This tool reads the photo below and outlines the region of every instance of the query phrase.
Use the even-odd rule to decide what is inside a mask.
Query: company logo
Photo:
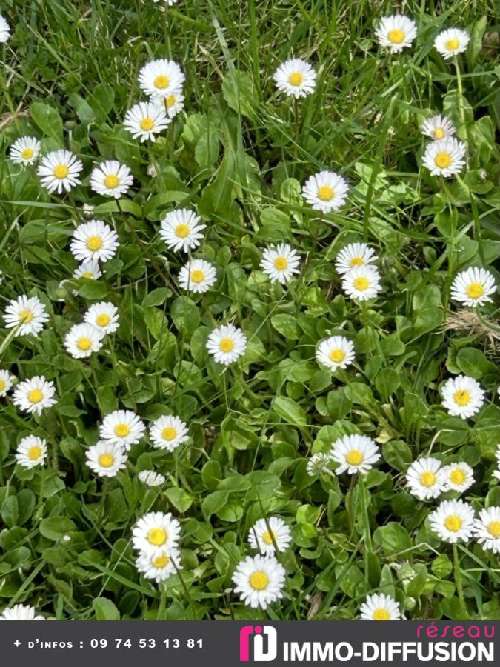
[[[276,629],[271,626],[247,625],[240,628],[240,662],[248,662],[253,658],[253,662],[269,662],[275,660],[277,655],[277,636]]]

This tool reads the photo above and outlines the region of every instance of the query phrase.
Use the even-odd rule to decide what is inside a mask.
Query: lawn
[[[336,0],[181,0],[171,6],[162,0],[5,0],[0,11],[10,26],[10,37],[1,43],[0,190],[0,460],[0,610],[26,604],[47,619],[348,619],[368,617],[424,619],[500,619],[500,365],[500,161],[499,22],[493,1],[343,2]],[[380,44],[376,32],[382,18],[399,12],[416,23],[416,35],[406,47],[396,29],[392,48]],[[452,27],[466,32],[470,40],[448,59],[434,47],[437,35]],[[455,137],[424,136],[422,124],[438,113],[450,120]],[[283,85],[277,87],[275,73],[284,62],[296,58],[303,61]],[[23,136],[37,139],[30,152],[16,160],[10,146]],[[170,59],[166,74],[147,63]],[[338,253],[351,243],[363,244],[345,254],[346,269]],[[148,86],[166,92],[149,103]]]

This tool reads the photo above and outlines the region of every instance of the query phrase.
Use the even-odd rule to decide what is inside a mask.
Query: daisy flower
[[[179,275],[179,283],[183,289],[197,293],[203,293],[209,290],[212,285],[216,282],[216,268],[210,263],[201,259],[192,259],[185,264],[181,269]]]
[[[306,61],[299,59],[292,59],[286,61],[280,65],[274,74],[273,78],[278,89],[287,95],[296,98],[302,98],[308,96],[314,91],[316,84],[316,72]]]
[[[334,372],[340,368],[345,368],[353,363],[355,356],[353,342],[342,336],[333,336],[321,341],[316,351],[316,359],[318,363]]]
[[[0,620],[9,621],[19,621],[23,620],[27,621],[34,620],[40,621],[45,619],[42,615],[38,615],[35,608],[31,606],[21,604],[17,604],[10,608],[5,608],[0,615]]]
[[[47,452],[47,448],[45,440],[33,435],[31,435],[21,439],[17,447],[16,454],[16,460],[19,465],[24,468],[32,468],[44,464]]]
[[[307,202],[311,205],[313,209],[326,213],[338,210],[344,203],[346,199],[348,190],[348,185],[344,178],[334,172],[328,171],[321,171],[309,178],[305,183],[302,190],[302,195]]]
[[[124,122],[125,128],[132,134],[134,138],[140,138],[141,143],[147,140],[155,141],[155,135],[163,131],[168,125],[170,120],[165,111],[157,102],[139,102],[127,111]]]
[[[114,257],[119,244],[116,232],[109,226],[102,221],[98,220],[93,220],[87,223],[84,223],[78,226],[73,233],[72,240],[70,248],[73,256],[78,260],[106,261]]]
[[[401,620],[402,617],[399,604],[394,599],[388,595],[382,594],[372,594],[367,596],[366,601],[360,606],[360,619],[365,620],[385,621],[388,620]]]
[[[84,317],[84,321],[98,329],[103,334],[109,334],[114,332],[118,329],[119,323],[119,316],[117,307],[110,302],[99,302],[99,303],[92,305],[87,311]]]
[[[167,5],[168,6],[172,6],[176,4],[178,0],[153,0],[153,2],[157,3],[163,1],[163,3]]]
[[[99,351],[101,349],[104,333],[92,325],[87,323],[73,325],[65,337],[64,342],[64,346],[70,355],[77,359],[90,357],[92,353]]]
[[[161,449],[165,449],[171,452],[188,440],[189,437],[187,425],[177,416],[161,416],[152,423],[150,427],[150,437],[154,447]]]
[[[99,279],[102,275],[99,265],[97,261],[90,260],[86,260],[80,264],[73,274],[73,277],[78,279],[83,278],[91,280],[95,280]]]
[[[469,34],[465,31],[454,28],[453,28],[442,31],[435,39],[434,46],[439,53],[447,60],[465,51],[470,40]]]
[[[442,471],[445,490],[453,490],[461,493],[468,489],[474,482],[473,469],[466,462],[458,462],[456,463],[450,464],[442,468]]]
[[[153,555],[158,555],[165,551],[170,553],[177,548],[180,534],[180,523],[170,513],[156,512],[149,512],[139,519],[133,528],[132,535],[132,540],[134,548],[142,553],[147,553]]]
[[[10,148],[10,160],[15,163],[26,165],[31,165],[36,161],[40,153],[41,148],[41,144],[35,137],[27,136],[23,136],[15,141]]]
[[[140,481],[144,484],[149,487],[155,487],[163,485],[165,482],[165,476],[152,470],[143,470],[138,473],[138,477]]]
[[[497,479],[500,480],[500,445],[497,445],[496,457],[497,461],[497,470],[493,472],[493,476]]]
[[[245,351],[247,343],[247,339],[244,333],[240,329],[235,327],[231,324],[223,325],[217,328],[208,336],[207,345],[208,352],[214,357],[215,361],[227,366],[235,362]]]
[[[2,15],[0,15],[0,43],[4,43],[7,42],[10,37],[10,25]]]
[[[471,417],[479,411],[484,402],[484,392],[479,383],[473,378],[466,376],[460,375],[456,377],[448,379],[441,389],[443,399],[442,404],[450,415],[459,417],[465,419]]]
[[[422,124],[421,131],[424,135],[429,136],[433,141],[438,141],[451,138],[455,134],[456,130],[451,120],[444,116],[436,115],[425,120]]]
[[[153,580],[159,583],[166,580],[172,575],[176,573],[176,566],[178,570],[180,566],[180,552],[176,548],[169,551],[165,550],[161,550],[156,553],[152,554],[148,552],[144,552],[140,554],[136,561],[136,566],[139,572],[143,574],[145,578]]]
[[[16,332],[16,336],[29,335],[38,335],[49,318],[44,304],[36,297],[30,297],[23,295],[9,302],[5,310],[3,317],[6,328],[17,328]]]
[[[259,519],[249,531],[248,541],[252,549],[258,549],[261,553],[269,555],[274,554],[276,549],[281,552],[286,550],[292,541],[290,529],[281,518],[272,516],[268,519]]]
[[[377,257],[373,249],[364,243],[352,243],[343,247],[337,255],[335,264],[337,273],[342,275],[357,267],[362,267],[376,261]]]
[[[55,191],[59,193],[64,191],[69,192],[72,188],[80,183],[79,175],[83,168],[82,162],[71,152],[63,149],[51,152],[42,157],[37,173],[40,178],[41,184],[51,193]]]
[[[177,209],[168,213],[161,223],[160,235],[167,245],[167,246],[175,251],[181,250],[186,253],[191,249],[198,247],[203,236],[202,231],[205,227],[200,218],[195,212],[188,209]]]
[[[480,305],[486,302],[492,301],[491,295],[495,294],[497,288],[493,275],[488,271],[479,267],[471,267],[459,273],[455,278],[451,287],[451,298],[468,306]]]
[[[89,448],[86,452],[86,463],[88,467],[100,477],[115,477],[118,471],[126,466],[127,458],[126,452],[121,445],[108,441],[101,440]]]
[[[286,283],[293,278],[294,274],[299,273],[299,268],[300,258],[296,250],[292,249],[290,245],[286,244],[280,244],[277,246],[270,246],[263,251],[260,267],[272,282]]]
[[[422,160],[423,165],[430,171],[431,175],[440,175],[444,177],[449,177],[460,173],[465,163],[464,157],[465,155],[465,144],[452,137],[439,141],[430,142],[426,148]]]
[[[333,443],[331,447],[330,455],[333,461],[339,464],[335,471],[337,475],[347,472],[349,474],[364,473],[371,469],[380,458],[379,448],[371,438],[361,435],[348,435],[340,438]]]
[[[330,455],[325,453],[320,452],[313,455],[308,458],[306,469],[308,475],[312,477],[317,476],[323,473],[331,471],[332,459]]]
[[[392,15],[394,16],[383,17],[380,22],[376,30],[376,35],[380,45],[389,49],[390,52],[397,53],[411,46],[416,37],[417,27],[414,21],[405,16],[399,15]]]
[[[500,554],[500,506],[491,506],[491,507],[481,510],[479,514],[479,518],[474,521],[474,535],[481,545],[483,549],[491,551],[496,554]]]
[[[138,443],[143,436],[145,428],[144,424],[138,416],[133,412],[129,410],[116,410],[106,415],[103,420],[99,428],[99,431],[101,439],[120,445],[127,450],[134,444]]]
[[[143,66],[139,73],[139,83],[142,90],[151,96],[160,96],[163,98],[173,93],[182,87],[185,78],[181,69],[177,63],[171,60],[162,59],[152,61]]]
[[[166,96],[158,98],[163,105],[165,110],[167,114],[170,119],[174,118],[184,107],[184,97],[182,94],[182,89],[178,89],[171,92]]]
[[[421,500],[425,500],[438,497],[442,492],[444,488],[444,476],[442,470],[441,461],[432,457],[421,457],[413,462],[407,470],[406,477],[408,486],[411,494]]]
[[[369,264],[365,266],[358,266],[344,274],[342,278],[342,288],[347,295],[351,298],[360,301],[370,300],[376,297],[381,290],[380,275],[376,268]]]
[[[12,387],[16,377],[6,370],[0,369],[0,397],[5,397]]]
[[[113,197],[118,199],[125,194],[133,183],[133,177],[129,168],[125,165],[117,161],[110,160],[99,163],[92,171],[90,177],[90,185],[92,189],[100,195]]]
[[[432,529],[444,542],[455,543],[459,541],[467,541],[472,535],[474,528],[474,510],[469,504],[459,500],[448,501],[444,500],[429,516],[429,521]]]
[[[259,555],[247,557],[239,563],[233,575],[232,579],[235,585],[235,593],[239,594],[241,600],[249,607],[266,609],[270,604],[283,597],[283,589],[285,581],[285,571],[282,565],[272,556],[264,556]]]
[[[18,384],[13,395],[13,402],[21,410],[39,415],[41,414],[42,410],[52,406],[56,403],[55,394],[55,387],[52,381],[48,381],[42,376],[36,376]]]

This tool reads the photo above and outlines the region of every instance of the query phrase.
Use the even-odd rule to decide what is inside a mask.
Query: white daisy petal
[[[372,439],[366,436],[360,435],[348,435],[340,438],[331,445],[330,455],[332,460],[339,464],[335,471],[337,475],[347,472],[349,474],[364,473],[371,469],[376,462],[380,459],[380,452],[378,447]]]
[[[100,302],[93,305],[89,308],[84,317],[84,321],[98,329],[103,334],[109,334],[114,332],[118,329],[119,323],[119,316],[117,307],[110,302]]]
[[[35,137],[27,136],[23,136],[15,141],[10,148],[9,157],[12,162],[25,165],[29,165],[35,163],[40,154],[41,144]]]
[[[16,336],[29,335],[37,336],[41,331],[49,318],[44,304],[36,297],[30,297],[24,295],[9,302],[5,310],[3,317],[6,328],[16,328]]]
[[[442,55],[445,60],[449,59],[465,51],[470,40],[469,34],[465,31],[454,28],[443,30],[437,37],[434,42],[434,46],[438,52]]]
[[[286,550],[292,541],[290,529],[281,518],[272,516],[267,519],[259,519],[249,531],[248,540],[251,547],[258,550],[263,554],[273,554],[277,550],[281,552]]]
[[[124,122],[125,128],[132,134],[134,138],[139,138],[141,142],[148,140],[155,141],[156,135],[162,132],[168,126],[170,119],[162,105],[157,102],[140,102],[127,111]]]
[[[158,555],[164,552],[170,553],[177,548],[180,535],[180,524],[170,513],[156,512],[150,512],[137,521],[132,532],[132,541],[135,549],[144,554]]]
[[[160,236],[164,240],[168,247],[176,251],[180,250],[186,253],[191,249],[198,247],[203,236],[202,231],[205,227],[200,218],[195,212],[188,209],[177,209],[168,213],[161,223]]]
[[[143,470],[138,473],[138,477],[140,481],[144,484],[149,487],[155,487],[160,486],[164,484],[166,480],[165,476],[152,470]]]
[[[176,573],[176,569],[180,569],[180,565],[181,557],[178,549],[172,549],[170,550],[162,550],[157,553],[141,552],[136,561],[136,566],[139,572],[143,574],[145,578],[153,580],[159,583],[166,580],[171,576]]]
[[[343,247],[336,257],[336,270],[338,274],[342,275],[357,267],[363,267],[376,261],[377,257],[373,249],[364,243],[352,243]]]
[[[259,556],[248,557],[239,563],[232,577],[235,587],[235,591],[246,605],[252,608],[259,608],[266,609],[271,603],[282,598],[285,579],[285,571],[282,565],[272,556]]]
[[[7,42],[10,37],[10,26],[6,19],[1,15],[0,16],[0,43],[4,43]]]
[[[246,337],[242,331],[231,324],[221,326],[214,330],[209,336],[207,342],[207,348],[209,353],[214,357],[215,361],[227,366],[235,362],[245,351],[247,343]]]
[[[459,273],[455,278],[451,287],[451,298],[455,301],[462,303],[468,306],[473,306],[480,305],[486,302],[492,301],[491,295],[496,293],[497,288],[494,276],[488,271],[479,267],[471,267]]]
[[[302,98],[308,96],[314,91],[316,84],[316,72],[306,61],[299,59],[292,59],[286,61],[279,66],[273,76],[276,85],[279,90],[289,96],[297,98]]]
[[[303,187],[302,195],[307,202],[311,205],[313,209],[326,213],[338,210],[344,203],[346,199],[348,190],[348,184],[342,177],[334,172],[326,171],[322,171],[308,178]]]
[[[442,468],[442,472],[445,490],[453,490],[461,493],[468,489],[474,482],[473,470],[466,462],[457,462],[448,465]]]
[[[47,448],[45,440],[33,435],[31,435],[21,439],[17,447],[16,454],[16,460],[19,465],[24,468],[32,468],[44,464],[47,453]]]
[[[449,501],[445,500],[429,516],[429,522],[433,531],[445,542],[454,543],[461,541],[468,541],[472,534],[474,529],[474,510],[470,505],[460,500]]]
[[[210,263],[201,259],[192,259],[185,264],[181,269],[179,275],[179,283],[183,289],[197,293],[204,293],[208,291],[216,281],[217,277],[215,267]]]
[[[35,608],[31,606],[21,604],[17,604],[10,608],[5,608],[0,615],[0,620],[9,621],[29,621],[36,620],[38,621],[46,619],[42,615],[38,615]]]
[[[178,64],[171,60],[162,59],[149,62],[140,70],[139,77],[140,88],[149,95],[165,97],[173,93],[181,88],[184,82],[185,77]]]
[[[432,142],[427,145],[422,160],[423,165],[430,171],[431,175],[438,176],[449,177],[460,173],[465,163],[465,144],[452,137],[451,138]]]
[[[126,452],[122,446],[113,442],[101,440],[87,450],[86,455],[86,463],[88,467],[100,477],[115,477],[118,471],[126,466],[127,458]]]
[[[40,178],[41,184],[51,193],[55,191],[59,193],[64,191],[68,192],[74,187],[80,183],[79,176],[83,168],[82,162],[71,152],[63,149],[51,152],[42,157],[37,173]]]
[[[117,444],[128,450],[134,444],[138,443],[143,436],[145,429],[144,423],[135,413],[129,410],[116,410],[106,415],[99,427],[99,432],[101,439]]]
[[[85,260],[75,271],[73,277],[78,279],[82,278],[90,280],[96,280],[101,277],[102,273],[100,269],[98,261],[89,260]]]
[[[184,97],[182,93],[182,87],[174,90],[170,91],[168,95],[157,96],[150,98],[153,100],[160,103],[163,107],[168,117],[171,119],[180,113],[184,107]]]
[[[286,244],[280,244],[277,246],[270,246],[263,251],[260,266],[272,282],[286,283],[293,278],[294,274],[299,273],[300,258],[296,250],[292,249],[290,245]]]
[[[16,388],[13,395],[13,403],[21,410],[39,415],[41,414],[42,410],[50,407],[56,403],[55,394],[55,387],[52,381],[48,381],[42,376],[37,376],[19,383]]]
[[[377,621],[386,620],[401,620],[402,617],[399,604],[390,596],[383,594],[372,594],[367,596],[366,601],[360,606],[360,618],[363,620],[373,620]]]
[[[93,220],[78,226],[73,233],[70,249],[76,260],[109,261],[115,254],[119,244],[116,232],[109,226],[102,221],[98,220]]]
[[[133,177],[129,167],[117,161],[110,160],[102,162],[93,169],[90,176],[90,185],[92,189],[100,195],[112,197],[118,199],[127,192],[133,183]]]
[[[64,341],[64,346],[70,355],[77,359],[90,357],[92,353],[99,351],[102,345],[103,333],[93,325],[86,323],[73,325],[66,335]]]
[[[376,268],[369,264],[365,266],[358,266],[342,275],[342,288],[347,295],[356,300],[361,301],[369,300],[375,298],[381,290],[380,275]]]
[[[422,134],[428,136],[435,141],[439,141],[451,138],[455,134],[456,130],[451,120],[444,116],[438,115],[426,119],[422,124],[421,129]]]
[[[450,415],[459,417],[463,419],[470,418],[480,410],[484,402],[484,392],[479,383],[473,378],[466,376],[460,375],[456,377],[448,379],[441,389],[443,399],[442,404],[446,409]]]
[[[188,440],[189,436],[187,425],[177,416],[162,416],[155,420],[150,427],[150,437],[154,447],[161,449],[165,449],[171,452]]]
[[[312,477],[322,475],[320,474],[331,472],[332,470],[332,459],[330,455],[325,453],[319,452],[309,457],[306,468],[308,475]]]
[[[479,514],[479,518],[474,521],[474,536],[481,545],[483,549],[490,551],[496,554],[500,554],[500,506],[492,506],[488,508],[481,510]]]
[[[415,39],[417,32],[417,27],[414,21],[405,16],[399,15],[395,15],[382,18],[376,30],[376,35],[380,45],[393,53],[397,53],[406,48],[410,47]]]
[[[12,387],[16,379],[16,377],[6,370],[0,368],[0,397],[5,397]]]
[[[345,368],[353,363],[355,355],[353,342],[342,336],[334,336],[321,341],[316,351],[316,358],[318,363],[335,372],[338,368]]]
[[[443,492],[445,484],[445,477],[442,471],[441,461],[432,457],[421,457],[413,462],[409,467],[406,474],[407,483],[411,494],[421,500],[425,500],[438,497]]]

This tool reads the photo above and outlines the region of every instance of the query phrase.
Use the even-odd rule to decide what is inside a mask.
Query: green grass
[[[436,540],[424,519],[436,503],[420,503],[404,489],[404,472],[411,461],[431,450],[445,462],[464,460],[474,467],[476,482],[464,495],[477,509],[500,504],[500,494],[492,476],[496,445],[500,442],[498,296],[476,322],[459,312],[451,329],[449,287],[457,271],[470,265],[487,265],[499,281],[499,151],[494,137],[500,126],[497,43],[499,27],[493,1],[407,2],[403,10],[420,26],[416,44],[395,58],[384,54],[374,40],[374,25],[393,5],[383,2],[182,0],[164,12],[152,0],[80,1],[6,0],[2,10],[15,35],[1,48],[0,307],[20,294],[38,294],[52,316],[41,337],[18,337],[3,348],[1,365],[22,379],[41,373],[57,383],[59,402],[39,418],[28,418],[4,398],[0,415],[0,608],[22,601],[55,618],[231,618],[328,619],[355,618],[368,592],[382,591],[396,596],[409,618],[500,618],[498,558],[471,542],[454,550]],[[7,160],[9,144],[25,133],[41,137],[45,151],[66,146],[82,158],[87,177],[94,161],[114,157],[132,168],[135,188],[117,205],[92,193],[87,179],[67,196],[50,196],[41,189],[34,169],[22,170]],[[117,407],[133,409],[147,422],[167,409],[189,423],[191,442],[170,456],[152,448],[146,440],[132,448],[128,470],[103,484],[84,466],[84,448],[96,442],[98,420]],[[287,570],[287,597],[264,612],[248,611],[230,591],[233,567],[249,552],[245,537],[256,518],[280,514],[293,527],[294,547],[280,558]],[[186,72],[185,109],[156,143],[139,144],[121,127],[126,110],[141,98],[137,72],[149,59],[174,58]],[[138,576],[129,539],[134,521],[150,508],[173,512],[182,523],[183,570],[162,588]],[[200,298],[181,293],[176,278],[184,258],[166,250],[158,234],[160,220],[176,205],[196,207],[207,225],[205,240],[196,254],[218,265],[218,286]],[[360,484],[349,485],[348,477],[311,479],[304,470],[309,453],[326,450],[338,436],[356,431],[377,439],[384,459]],[[86,203],[119,232],[121,247],[99,282],[83,284],[70,278],[77,264],[69,252],[69,239]],[[469,147],[469,165],[459,179],[440,180],[419,167],[425,143],[418,126],[429,111],[449,113]],[[361,307],[343,296],[333,263],[341,246],[360,239],[377,249],[384,290],[376,301]],[[121,327],[103,352],[82,363],[68,356],[61,341],[92,301],[111,300],[119,306]],[[319,217],[300,198],[301,183],[322,168],[341,172],[352,185],[348,204],[338,213]],[[482,413],[467,422],[448,416],[440,405],[439,386],[459,372],[476,377],[488,393]],[[251,339],[244,361],[224,372],[205,355],[206,335],[220,321],[234,321]],[[271,76],[280,63],[293,55],[307,59],[319,72],[317,92],[297,104],[277,93]],[[302,254],[302,273],[286,289],[270,285],[258,268],[262,247],[284,239]],[[355,341],[356,365],[334,375],[320,369],[313,357],[319,339],[343,331]],[[457,70],[432,49],[437,32],[452,25],[470,30],[473,39]],[[14,466],[18,439],[32,432],[47,438],[51,452],[46,468],[29,472]],[[137,478],[137,470],[155,468],[168,478],[164,488],[146,491]]]

